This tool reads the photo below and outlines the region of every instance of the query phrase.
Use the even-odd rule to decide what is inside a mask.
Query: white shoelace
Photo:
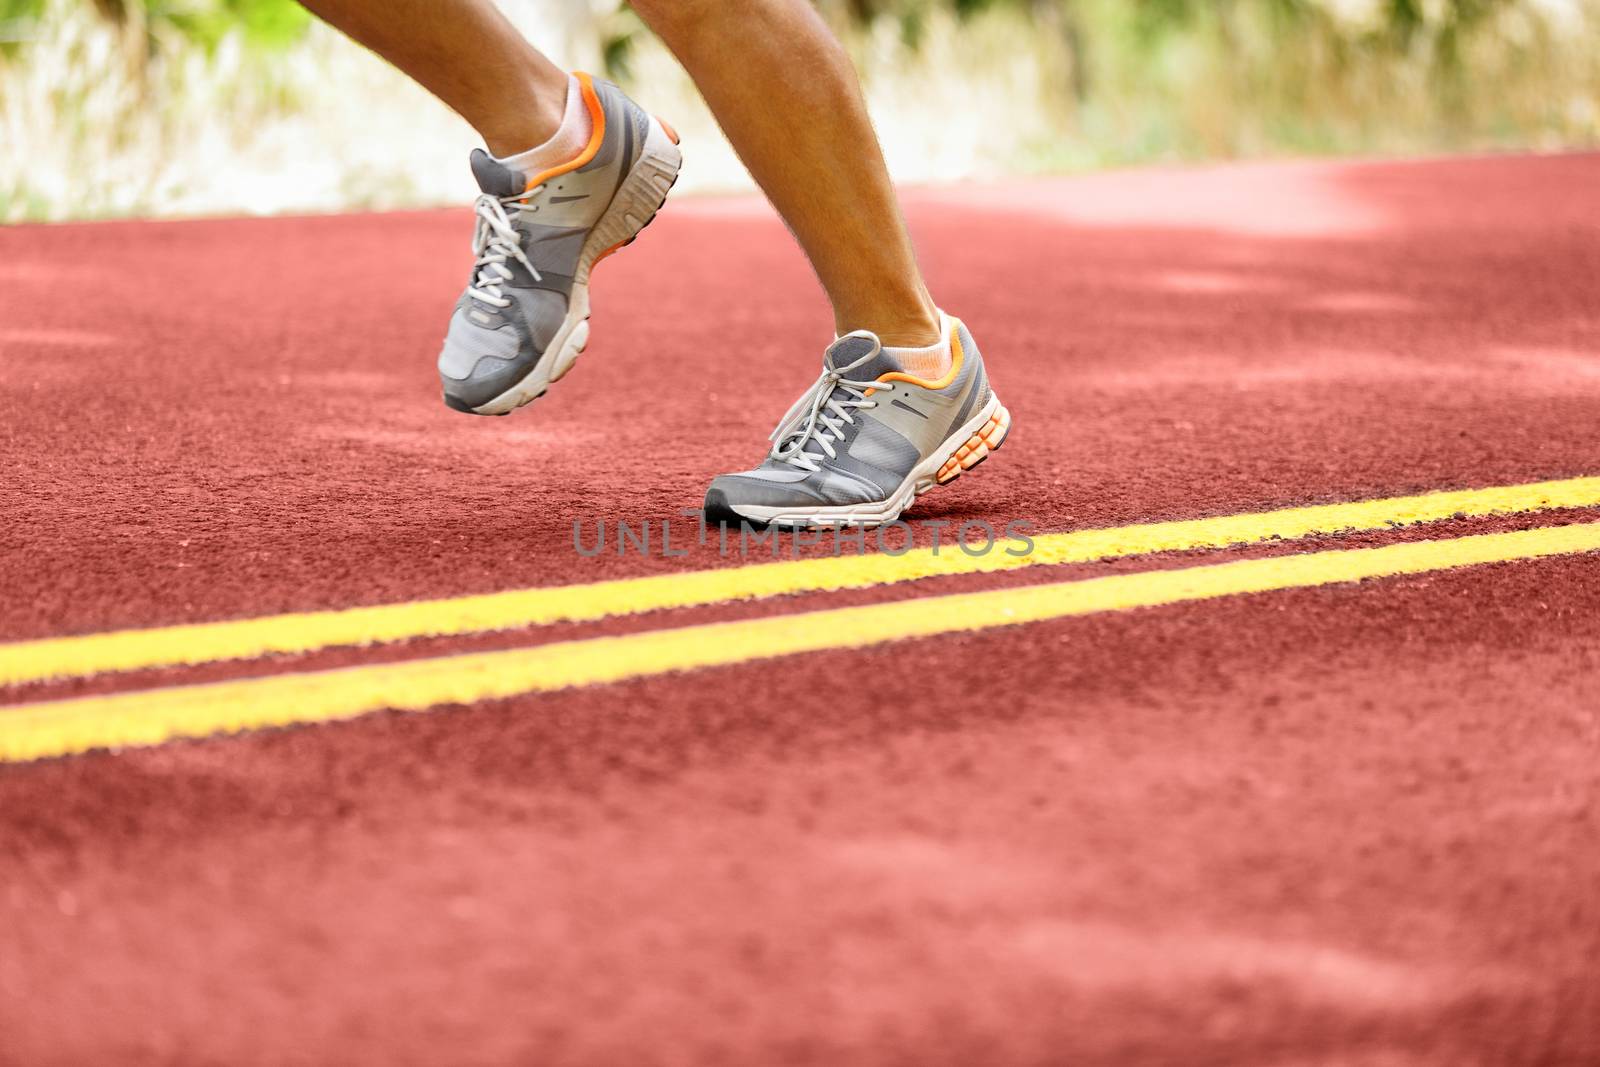
[[[513,260],[525,266],[536,282],[542,277],[521,248],[521,234],[515,226],[532,197],[544,190],[544,184],[520,194],[502,198],[486,193],[479,196],[475,203],[476,223],[472,243],[477,274],[467,293],[473,298],[498,308],[508,307],[512,301],[504,295],[502,286],[515,277],[507,262]],[[508,213],[507,207],[515,205],[515,213]]]
[[[816,454],[805,451],[805,445],[814,438],[830,460],[838,456],[833,442],[843,440],[842,427],[854,423],[853,409],[874,408],[880,401],[866,398],[867,391],[892,395],[895,386],[877,381],[857,381],[845,379],[840,372],[828,368],[809,390],[795,402],[769,437],[773,444],[770,457],[807,471],[818,471],[820,467]],[[841,390],[846,395],[834,396]]]

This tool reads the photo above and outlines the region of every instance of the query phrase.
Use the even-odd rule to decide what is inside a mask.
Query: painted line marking
[[[549,644],[524,649],[470,654],[22,705],[0,710],[0,762],[14,762],[270,727],[348,720],[380,709],[422,710],[799,654],[1121,610],[1600,550],[1600,522],[1366,548],[1335,550],[767,617]]]
[[[372,645],[418,638],[481,633],[800,593],[864,588],[937,576],[996,572],[1174,551],[1207,549],[1324,534],[1374,530],[1464,516],[1478,517],[1600,505],[1600,476],[1502,487],[1446,492],[1199,519],[1035,535],[1032,554],[1008,555],[1004,541],[984,556],[969,556],[952,544],[939,553],[920,548],[898,556],[879,554],[804,559],[441,599],[35,640],[0,645],[0,686],[99,674],[310,652],[332,647]]]

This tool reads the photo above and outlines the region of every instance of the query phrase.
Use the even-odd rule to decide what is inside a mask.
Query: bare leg
[[[924,346],[939,338],[935,307],[923,282],[854,71],[845,52],[807,0],[631,0],[635,10],[675,54],[698,87],[738,154],[801,243],[833,305],[837,330],[872,329],[886,345]]]
[[[886,345],[923,346],[939,340],[935,308],[921,277],[857,80],[846,54],[807,0],[632,0],[635,9],[683,63],[751,173],[798,238],[832,303],[837,331],[872,329]],[[309,9],[386,58],[466,118],[497,156],[518,152],[545,141],[560,123],[568,76],[530,46],[489,0],[302,0]]]
[[[508,156],[545,142],[555,131],[562,118],[569,75],[532,47],[489,0],[301,0],[306,8],[389,61],[466,119],[483,138],[491,154]]]

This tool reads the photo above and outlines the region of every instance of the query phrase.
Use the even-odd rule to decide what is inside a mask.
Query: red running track
[[[1585,556],[1068,620],[409,715],[0,769],[0,1061],[233,1063],[1591,1064],[1600,1051],[1600,560]],[[804,264],[768,211],[751,201],[681,200],[597,275],[595,340],[573,375],[530,411],[502,420],[466,420],[437,404],[430,361],[467,263],[463,213],[0,229],[0,444],[4,457],[0,638],[16,639],[466,593],[719,564],[717,559],[576,558],[571,521],[672,516],[696,503],[708,476],[754,460],[770,424],[813,376],[829,320]],[[1349,165],[1292,164],[1124,174],[912,193],[907,209],[935,292],[973,327],[1017,426],[1005,452],[907,517],[1025,519],[1053,531],[1600,473],[1600,156]],[[905,587],[738,609],[753,614],[917,594]],[[402,646],[389,657],[540,640],[526,633]],[[1594,516],[1456,523],[1451,534]],[[345,652],[285,662],[286,670],[374,656]],[[1075,567],[1074,575],[1172,563],[1160,560]],[[738,613],[674,612],[673,623]]]

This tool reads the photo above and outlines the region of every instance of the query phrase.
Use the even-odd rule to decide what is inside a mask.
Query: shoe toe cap
[[[711,483],[706,493],[702,510],[706,523],[718,525],[737,525],[743,521],[748,521],[740,513],[735,510],[729,494],[729,488],[721,477]]]
[[[758,470],[749,472],[721,475],[714,479],[707,490],[704,509],[708,519],[715,513],[726,516],[726,522],[751,521],[747,508],[790,508],[803,509],[825,504],[825,500],[812,485],[812,476],[804,475],[793,478],[775,478],[770,470]]]
[[[482,308],[465,296],[453,313],[437,363],[445,403],[456,410],[470,411],[492,401],[532,374],[560,330],[567,303],[560,294],[540,290],[516,291],[517,306],[503,311]]]

